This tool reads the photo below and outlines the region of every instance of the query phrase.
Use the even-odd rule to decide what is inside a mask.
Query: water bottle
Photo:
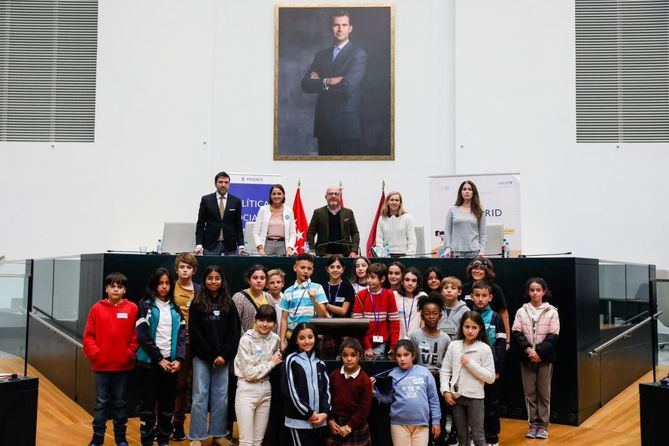
[[[244,251],[243,251],[242,255],[250,255],[249,247],[248,245],[248,241],[246,240],[244,240],[244,248],[243,246]]]
[[[162,254],[162,239],[158,239],[156,247],[156,253],[161,254]]]
[[[504,242],[502,242],[501,249],[501,256],[502,258],[506,258],[506,246]]]
[[[308,253],[309,254],[311,253],[310,248],[310,247],[309,243],[305,241],[304,246],[304,253]]]
[[[508,240],[506,239],[504,239],[504,244],[506,257],[509,258],[510,256],[510,244]]]
[[[390,255],[390,247],[388,242],[385,242],[383,246],[383,256],[385,257],[389,257]]]

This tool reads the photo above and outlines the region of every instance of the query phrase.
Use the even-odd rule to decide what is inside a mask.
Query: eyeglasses
[[[328,192],[327,195],[339,196],[341,194],[338,192]]]

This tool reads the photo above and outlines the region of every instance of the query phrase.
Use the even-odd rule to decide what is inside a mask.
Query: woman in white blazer
[[[260,255],[282,256],[294,254],[296,233],[294,216],[292,211],[289,207],[285,206],[285,191],[282,185],[276,184],[271,187],[269,195],[269,204],[262,206],[259,210],[254,223],[253,230],[254,242]]]

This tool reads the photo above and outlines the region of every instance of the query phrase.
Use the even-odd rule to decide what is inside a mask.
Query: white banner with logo
[[[268,203],[270,187],[274,184],[280,183],[282,179],[282,175],[276,174],[252,174],[230,173],[231,181],[229,190],[231,194],[237,196],[242,202],[242,219],[244,224],[247,222],[254,222],[257,214],[260,207]]]
[[[430,220],[430,228],[429,239],[432,253],[439,252],[444,246],[443,235],[447,210],[454,206],[460,184],[466,180],[473,182],[478,190],[481,203],[485,213],[487,226],[496,225],[503,225],[503,236],[509,244],[511,255],[520,253],[521,249],[520,174],[484,174],[476,175],[429,176]],[[489,231],[489,244],[486,250],[487,254],[498,254],[502,252],[500,237],[495,238],[495,231]],[[492,246],[491,243],[499,243],[500,246]]]

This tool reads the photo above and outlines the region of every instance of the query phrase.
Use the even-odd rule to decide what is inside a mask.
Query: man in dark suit
[[[216,192],[202,197],[201,199],[196,227],[196,254],[221,255],[236,255],[239,247],[243,251],[242,204],[239,198],[228,193],[230,178],[226,172],[219,172],[215,177]]]
[[[348,40],[353,28],[348,11],[338,11],[332,15],[332,31],[334,39],[334,45],[317,53],[310,68],[301,81],[301,87],[305,93],[318,93],[315,115],[314,135],[318,140],[318,155],[363,155],[362,138],[361,99],[362,95],[361,88],[366,71],[368,58],[365,51]]]
[[[327,189],[325,197],[328,205],[315,210],[311,219],[307,233],[307,242],[315,249],[318,256],[340,254],[345,256],[358,257],[360,237],[353,211],[347,208],[341,207],[341,193],[339,187],[332,186]]]

